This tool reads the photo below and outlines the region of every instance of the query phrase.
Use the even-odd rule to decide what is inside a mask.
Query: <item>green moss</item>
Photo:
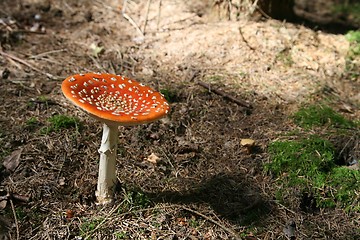
[[[358,70],[360,66],[359,67],[360,49],[360,31],[349,31],[345,36],[348,41],[350,42],[350,46],[346,59],[346,71],[351,80],[352,79],[356,80],[360,75],[360,74]],[[360,10],[359,13],[360,15]]]
[[[349,19],[351,19],[356,22],[359,23],[360,23],[360,3],[344,3],[340,4],[334,5],[333,12],[336,15],[345,16]]]
[[[123,199],[124,199],[121,205],[118,210],[119,213],[128,212],[133,210],[142,209],[149,207],[152,203],[148,196],[143,193],[143,192],[135,190],[136,189],[124,189],[123,192]]]
[[[306,128],[311,128],[315,126],[319,126],[317,127],[328,125],[335,127],[351,128],[356,126],[357,124],[345,118],[341,115],[328,106],[319,104],[320,105],[312,105],[304,107],[298,110],[293,116],[294,122],[301,127]]]
[[[284,63],[284,65],[285,65],[289,67],[291,67],[292,66],[294,62],[291,55],[290,51],[287,49],[285,50],[280,52],[276,57],[276,59]]]
[[[178,101],[178,98],[176,92],[172,90],[168,89],[161,89],[160,92],[164,96],[167,101],[171,103],[174,102]]]
[[[330,207],[339,206],[352,211],[356,211],[360,209],[360,198],[359,194],[360,186],[360,173],[355,170],[351,170],[345,167],[335,165],[335,150],[332,144],[328,141],[312,134],[309,138],[289,141],[275,141],[269,145],[269,151],[272,161],[265,165],[265,169],[277,178],[278,183],[285,187],[294,187],[303,192],[308,194],[314,196],[316,203],[318,207]],[[281,200],[283,196],[280,190],[276,195],[276,198]]]
[[[40,124],[37,118],[36,117],[32,117],[30,118],[26,121],[26,125],[25,128],[29,130],[33,130]]]
[[[42,95],[43,96],[39,96],[38,99],[38,101],[43,103],[47,103],[49,100],[47,97]]]
[[[195,217],[191,217],[189,220],[189,226],[193,228],[198,228],[201,224],[201,222],[197,219]]]
[[[348,32],[345,36],[348,41],[352,43],[356,43],[360,44],[360,31],[354,31],[352,30]]]
[[[217,83],[221,82],[221,80],[225,77],[218,75],[213,75],[208,77],[208,81],[212,83]]]
[[[103,218],[97,218],[93,219],[87,218],[82,218],[82,220],[81,224],[79,228],[82,236],[85,236],[90,233],[94,231],[97,227],[103,220]]]
[[[358,201],[356,206],[356,203],[354,200],[360,200],[359,196],[360,190],[360,172],[358,171],[349,169],[345,167],[337,167],[332,170],[331,176],[329,180],[330,185],[334,187],[335,191],[333,194],[337,202],[343,203],[341,205],[347,209],[356,208],[360,209],[360,204]]]
[[[116,239],[128,239],[130,238],[126,231],[121,231],[119,232],[115,232],[114,235]]]
[[[77,132],[81,126],[80,123],[79,119],[74,117],[70,117],[65,115],[54,115],[48,119],[49,126],[46,127],[41,130],[41,133],[46,134],[55,131],[59,131],[62,129],[76,128]]]
[[[334,149],[331,143],[316,136],[312,136],[308,139],[303,139],[299,141],[278,141],[274,142],[269,145],[269,152],[272,156],[272,160],[271,164],[267,165],[267,169],[277,176],[283,173],[286,173],[290,175],[290,183],[294,182],[295,183],[304,181],[304,176],[311,176],[323,172],[329,171],[334,165],[332,159],[334,155]]]

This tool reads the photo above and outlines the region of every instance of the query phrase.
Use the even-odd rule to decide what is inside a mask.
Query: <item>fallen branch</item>
[[[234,239],[239,240],[241,239],[238,235],[234,230],[228,228],[222,224],[211,218],[207,216],[206,215],[199,212],[190,208],[183,206],[179,206],[183,209],[187,211],[197,215],[214,224],[221,228],[230,234],[233,235]]]
[[[21,29],[17,30],[13,30],[12,29],[11,34],[37,34],[44,35],[47,33],[44,31],[34,31],[28,30]]]
[[[43,74],[52,79],[56,80],[59,78],[57,78],[51,74],[43,71],[33,66],[25,60],[22,59],[11,54],[7,53],[4,52],[0,50],[0,55],[5,56],[3,57],[8,58],[12,60],[22,64],[26,66],[39,73]]]
[[[126,9],[127,1],[129,0],[124,0],[123,5],[122,12],[122,16],[133,26],[142,37],[144,37],[144,34],[136,22],[127,14],[126,13]]]
[[[256,49],[250,45],[246,38],[245,38],[243,34],[242,29],[240,26],[238,29],[241,37],[243,41],[248,46],[250,50],[255,51]]]
[[[20,235],[19,232],[19,226],[17,218],[16,213],[13,202],[10,198],[9,202],[10,200],[10,203],[12,211],[14,218],[16,229],[16,239],[18,240]]]
[[[30,198],[30,197],[22,195],[11,193],[7,193],[6,195],[2,196],[0,196],[0,201],[7,200],[5,201],[9,200],[13,200],[23,202],[29,202]]]
[[[146,11],[145,20],[143,28],[142,33],[145,35],[147,23],[148,21],[148,17],[150,8],[151,0],[148,0],[147,5]]]
[[[234,97],[230,95],[225,92],[218,89],[210,88],[212,87],[208,84],[204,82],[200,81],[196,82],[201,86],[209,90],[209,92],[214,92],[214,93],[219,95],[241,106],[245,108],[250,109],[253,107],[244,101]]]

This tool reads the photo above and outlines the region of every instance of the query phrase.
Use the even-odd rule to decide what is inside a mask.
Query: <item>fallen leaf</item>
[[[5,209],[7,204],[7,200],[1,200],[0,203],[0,210],[1,210]]]
[[[70,220],[71,219],[74,217],[75,213],[73,210],[68,209],[66,212],[66,219]]]
[[[156,155],[153,153],[152,153],[145,159],[148,161],[154,164],[156,164],[159,160],[160,158]]]
[[[240,145],[241,144],[243,146],[253,146],[255,144],[255,140],[251,139],[241,139]]]
[[[105,51],[104,47],[97,45],[99,44],[92,43],[89,47],[92,52],[92,55],[96,57],[98,57],[98,55],[103,53]]]
[[[242,146],[246,148],[246,152],[249,154],[253,152],[253,148],[255,144],[255,140],[251,139],[241,139],[240,143],[241,145]]]
[[[178,223],[178,225],[182,226],[186,226],[187,225],[187,221],[186,218],[180,217],[176,219]]]
[[[61,178],[60,178],[58,182],[60,186],[64,186],[65,184],[65,178],[63,177]]]
[[[12,172],[13,171],[17,168],[20,162],[20,158],[22,151],[22,149],[18,149],[18,150],[13,151],[10,155],[4,158],[3,165],[7,170]]]

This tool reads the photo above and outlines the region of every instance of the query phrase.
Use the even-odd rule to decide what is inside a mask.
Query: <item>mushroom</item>
[[[169,105],[162,95],[151,88],[131,79],[117,75],[106,73],[87,73],[74,75],[69,77],[64,80],[61,87],[64,95],[68,99],[75,105],[86,111],[89,115],[99,120],[103,123],[103,133],[101,143],[99,150],[100,155],[99,172],[96,194],[97,204],[105,204],[113,202],[114,187],[117,180],[116,173],[116,162],[118,131],[118,126],[129,126],[152,122],[165,116],[169,110]]]

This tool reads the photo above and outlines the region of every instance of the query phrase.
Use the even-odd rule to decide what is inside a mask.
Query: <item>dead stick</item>
[[[206,215],[199,212],[190,208],[183,206],[179,206],[185,210],[198,215],[203,218],[209,221],[218,226],[232,235],[233,235],[234,239],[239,240],[241,239],[236,232],[231,229],[228,228],[222,224],[207,216]]]
[[[10,193],[5,194],[7,195],[1,196],[0,197],[0,201],[7,200],[14,200],[24,202],[29,202],[30,198],[30,197],[22,195]]]
[[[247,103],[246,102],[236,98],[220,90],[211,88],[212,87],[208,84],[204,82],[200,81],[196,82],[201,86],[209,90],[209,92],[213,92],[235,103],[243,107],[250,109],[253,107]]]
[[[17,194],[11,194],[11,198],[18,201],[24,202],[28,202],[30,201],[30,197],[28,196],[21,195]]]
[[[238,28],[241,38],[242,38],[242,39],[249,48],[253,51],[257,50],[256,49],[250,45],[246,38],[244,37],[241,27]]]
[[[44,35],[47,33],[42,31],[38,31],[22,30],[14,30],[12,31],[11,32],[11,33],[20,34],[39,34]]]
[[[161,12],[162,0],[160,0],[158,6],[157,22],[157,30],[159,30],[160,20],[161,16]]]
[[[9,202],[10,200],[10,203],[12,210],[14,218],[16,229],[16,239],[18,240],[20,235],[19,232],[19,228],[18,221],[16,215],[16,213],[13,202],[10,198]]]
[[[147,5],[146,13],[145,18],[143,29],[142,31],[144,35],[145,35],[147,23],[148,21],[148,17],[150,8],[151,0],[148,0]]]
[[[45,72],[33,66],[26,61],[8,53],[6,53],[0,50],[0,54],[7,58],[9,58],[26,66],[42,74],[43,74],[52,79],[56,79],[52,74],[48,73]]]
[[[123,4],[122,15],[138,32],[142,37],[144,37],[144,33],[143,33],[138,25],[129,15],[125,13],[126,9],[127,1],[129,0],[124,0]]]

